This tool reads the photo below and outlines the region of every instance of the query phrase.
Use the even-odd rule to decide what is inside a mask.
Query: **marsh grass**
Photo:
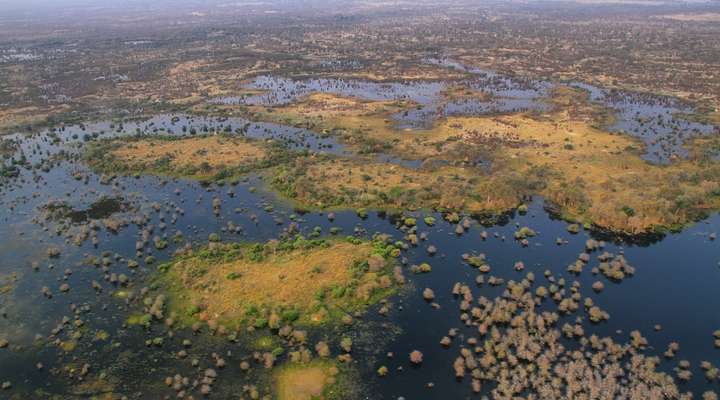
[[[279,368],[275,369],[272,376],[276,395],[278,400],[309,400],[320,399],[331,400],[352,399],[360,397],[357,388],[357,374],[350,366],[329,360],[316,359],[306,363],[289,363]]]
[[[280,145],[256,141],[224,134],[181,137],[159,136],[146,136],[98,141],[88,145],[83,158],[96,171],[109,174],[142,175],[157,175],[198,180],[209,183],[216,182],[230,182],[249,172],[260,170],[284,161],[293,155]]]
[[[170,312],[178,316],[178,320],[188,325],[198,320],[217,320],[232,326],[251,326],[257,329],[278,329],[282,324],[317,325],[338,323],[344,316],[358,312],[397,292],[397,284],[392,277],[394,246],[380,240],[368,241],[352,238],[309,239],[299,236],[292,239],[264,243],[228,244],[217,244],[198,250],[158,267],[157,286],[167,293]],[[228,274],[235,272],[235,279],[227,279]]]
[[[714,137],[696,138],[686,143],[691,157],[675,160],[668,165],[652,164],[642,159],[644,144],[635,138],[602,130],[615,119],[613,111],[588,101],[586,92],[560,85],[548,100],[553,106],[552,111],[543,114],[519,113],[502,115],[447,118],[439,121],[429,130],[406,133],[395,130],[384,112],[368,112],[372,107],[365,102],[353,114],[348,106],[342,113],[328,112],[319,127],[334,135],[359,154],[386,153],[400,158],[425,160],[420,168],[410,168],[380,161],[369,155],[358,158],[298,158],[273,170],[273,187],[298,203],[317,208],[426,209],[462,211],[472,214],[500,214],[516,208],[533,195],[541,195],[561,218],[601,230],[630,235],[664,232],[679,229],[720,208],[720,146]],[[302,102],[274,110],[276,117],[295,114],[299,110],[308,108],[311,103]],[[468,161],[485,160],[484,167],[477,167]]]

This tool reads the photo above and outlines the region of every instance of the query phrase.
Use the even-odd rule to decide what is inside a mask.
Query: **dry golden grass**
[[[129,143],[112,151],[112,155],[121,161],[130,165],[151,164],[163,158],[169,158],[171,167],[178,168],[189,166],[197,166],[205,162],[212,168],[227,166],[249,165],[260,161],[266,156],[266,152],[261,146],[239,138],[232,138],[221,136],[204,136],[170,140],[151,138]]]
[[[707,114],[707,122],[717,125],[720,125],[720,106],[714,108],[717,110]]]
[[[354,98],[336,96],[331,94],[319,93],[314,93],[307,97],[302,101],[291,106],[293,114],[302,115],[309,118],[316,117],[323,118],[331,116],[333,117],[348,116],[365,116],[371,113],[375,113],[382,112],[383,108],[390,106],[394,102],[380,102],[366,101]]]
[[[211,61],[206,59],[199,59],[190,61],[180,62],[169,68],[168,74],[172,76],[181,76],[185,77],[186,75],[207,67],[211,64]]]
[[[226,263],[213,263],[211,267],[207,267],[204,261],[191,257],[177,262],[173,268],[176,281],[181,284],[183,294],[189,304],[202,304],[207,305],[199,318],[206,319],[239,320],[243,318],[249,306],[276,308],[291,308],[307,312],[315,302],[315,294],[322,289],[346,285],[355,278],[350,268],[355,262],[368,260],[372,247],[369,243],[355,244],[335,240],[329,247],[320,247],[304,250],[296,250],[269,255],[263,261],[257,262],[244,258]],[[359,285],[368,284],[373,285],[377,277],[375,273],[366,273],[360,280]]]
[[[365,79],[375,81],[395,81],[402,80],[406,81],[419,80],[423,81],[434,80],[449,80],[462,78],[466,75],[461,71],[433,65],[429,64],[419,64],[415,62],[408,62],[408,58],[403,56],[397,56],[391,61],[387,62],[375,67],[361,71],[353,72],[346,72],[341,74],[342,78]]]
[[[306,400],[323,399],[323,392],[325,388],[334,384],[338,369],[330,362],[315,361],[307,365],[290,365],[283,368],[274,374],[277,400]]]
[[[52,107],[40,108],[34,106],[4,109],[0,108],[0,131],[6,131],[14,133],[16,131],[15,127],[20,126],[24,126],[38,124],[44,122],[48,115],[55,113],[60,113],[70,108],[68,107],[60,105]]]
[[[367,160],[334,159],[310,164],[296,186],[296,199],[302,203],[323,207],[330,206],[348,207],[393,208],[398,209],[428,207],[466,210],[470,212],[500,212],[513,208],[519,204],[517,197],[509,190],[502,195],[490,196],[490,185],[499,184],[494,189],[494,193],[501,194],[500,183],[482,177],[474,181],[478,174],[469,168],[447,166],[434,169],[409,169],[401,166]],[[417,193],[412,198],[408,197],[411,192]]]
[[[267,112],[264,106],[253,106],[249,107],[260,119],[293,124],[318,124],[319,128],[374,129],[383,129],[392,130],[392,125],[389,116],[401,109],[400,103],[393,101],[371,101],[323,93],[314,93],[296,102],[280,107],[275,107],[272,112]]]
[[[408,133],[397,131],[387,119],[387,113],[347,112],[326,114],[319,125],[326,129],[339,128],[344,132],[341,137],[352,148],[358,149],[369,143],[393,143],[389,153],[402,158],[459,161],[473,149],[486,149],[480,154],[490,157],[493,166],[489,172],[474,168],[451,166],[430,167],[414,170],[371,160],[353,161],[347,159],[304,165],[305,176],[297,177],[294,193],[299,201],[313,206],[386,207],[442,207],[459,208],[472,212],[505,210],[517,206],[523,193],[541,195],[559,206],[565,217],[626,233],[641,233],[663,226],[677,226],[693,221],[698,212],[720,208],[717,196],[711,194],[720,191],[717,163],[701,163],[695,158],[676,161],[669,165],[649,164],[641,158],[643,144],[632,137],[610,133],[594,127],[598,119],[606,121],[612,117],[605,111],[585,102],[581,91],[561,87],[551,100],[557,106],[555,111],[546,113],[539,117],[528,114],[470,117],[453,117],[438,121],[431,130]],[[428,197],[417,196],[416,204],[400,203],[378,197],[391,190],[425,192],[433,188],[443,188],[443,193]],[[312,106],[306,103],[288,106],[278,113],[301,118],[299,108]],[[542,175],[540,185],[525,181],[537,174]],[[531,189],[519,188],[526,182]]]
[[[512,170],[526,176],[532,168],[545,168],[549,177],[546,187],[536,192],[559,205],[567,217],[628,233],[641,233],[659,226],[667,226],[686,223],[689,216],[682,211],[673,211],[679,194],[672,193],[681,189],[680,195],[695,199],[707,197],[706,209],[718,207],[717,200],[703,194],[720,189],[720,182],[711,178],[699,185],[686,177],[705,172],[708,168],[689,160],[678,161],[666,166],[649,164],[640,158],[639,154],[642,144],[629,137],[611,134],[592,127],[587,122],[570,119],[566,113],[559,113],[547,120],[538,120],[520,115],[489,118],[475,118],[455,119],[450,123],[463,126],[465,130],[479,133],[463,135],[464,141],[473,141],[493,135],[531,144],[501,148],[503,168],[494,169],[495,178],[502,180],[503,171]],[[623,208],[635,211],[628,215]]]
[[[447,99],[462,99],[471,98],[476,99],[480,101],[489,101],[493,98],[493,94],[489,92],[480,91],[471,89],[461,85],[451,85],[446,88],[441,94]]]
[[[275,108],[273,112],[267,113],[264,107],[256,107],[252,108],[257,118],[287,124],[309,126],[323,131],[339,130],[346,145],[359,152],[370,141],[393,144],[393,152],[412,158],[430,157],[438,153],[433,150],[434,140],[444,140],[447,135],[434,129],[426,131],[416,131],[411,134],[395,129],[395,122],[391,119],[392,115],[413,104],[405,102],[375,102],[337,96],[330,94],[313,94],[300,101],[281,107]]]

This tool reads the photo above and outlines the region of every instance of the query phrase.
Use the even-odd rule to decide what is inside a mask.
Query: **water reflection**
[[[425,81],[379,82],[331,78],[298,80],[269,76],[260,76],[247,85],[247,89],[260,90],[264,92],[242,97],[225,97],[212,100],[218,103],[272,106],[287,105],[313,93],[330,93],[336,95],[376,101],[410,101],[417,107],[392,115],[396,128],[409,130],[430,129],[438,118],[453,116],[487,115],[524,112],[547,112],[552,106],[546,101],[556,83],[516,76],[510,76],[479,68],[469,67],[450,59],[428,58],[425,63],[456,69],[467,73],[472,77],[455,82]],[[691,114],[695,111],[689,106],[669,97],[618,90],[608,90],[583,82],[568,82],[572,86],[587,91],[590,101],[613,110],[615,115],[614,121],[604,128],[612,132],[619,132],[633,136],[642,141],[645,147],[642,157],[647,161],[664,164],[678,158],[686,158],[689,152],[683,146],[686,140],[693,137],[717,133],[720,128],[713,125],[686,120],[682,115]],[[443,92],[455,85],[484,95],[447,100]]]
[[[177,374],[195,380],[214,365],[213,352],[229,360],[213,388],[215,397],[224,398],[243,392],[243,386],[257,384],[268,377],[259,366],[248,373],[240,372],[240,360],[252,359],[251,333],[237,332],[238,341],[203,331],[199,334],[157,323],[147,328],[127,325],[128,318],[141,310],[141,293],[150,286],[154,265],[171,258],[175,250],[189,243],[196,246],[206,243],[210,233],[218,233],[224,241],[266,241],[294,229],[308,236],[318,228],[326,236],[334,227],[344,235],[368,236],[379,231],[402,241],[409,232],[393,214],[373,213],[363,220],[353,212],[336,212],[332,222],[323,213],[298,211],[266,191],[261,177],[250,175],[236,185],[205,187],[196,182],[147,176],[103,179],[75,160],[85,141],[114,136],[145,134],[191,135],[201,133],[227,132],[259,139],[274,138],[296,149],[344,154],[344,148],[331,139],[307,130],[244,120],[165,115],[142,121],[104,122],[53,129],[30,136],[14,135],[20,150],[14,157],[28,160],[15,177],[0,187],[0,276],[19,275],[11,290],[0,294],[0,337],[9,341],[8,349],[0,349],[0,377],[13,383],[12,393],[25,393],[27,398],[46,398],[52,393],[74,399],[82,382],[91,382],[105,374],[112,386],[95,388],[95,393],[111,390],[131,397],[140,392],[152,399],[176,393],[162,382]],[[541,199],[535,199],[526,215],[511,213],[496,224],[484,227],[477,223],[457,235],[457,224],[444,222],[442,213],[410,212],[418,221],[417,233],[427,238],[401,252],[411,284],[404,295],[393,298],[389,317],[380,316],[374,308],[354,326],[311,331],[311,340],[351,336],[358,347],[352,354],[371,399],[469,398],[470,385],[458,383],[450,370],[457,353],[443,348],[438,341],[452,328],[459,328],[461,341],[476,335],[476,327],[464,327],[451,289],[456,282],[470,283],[476,296],[502,296],[504,286],[474,285],[478,272],[463,261],[462,254],[485,254],[498,279],[519,280],[530,270],[541,280],[547,269],[553,277],[576,281],[585,289],[599,279],[606,285],[603,293],[583,292],[610,314],[610,320],[599,324],[581,323],[588,332],[625,341],[630,330],[639,328],[651,343],[648,354],[656,355],[672,341],[681,343],[679,357],[693,364],[694,377],[681,388],[698,394],[711,387],[696,366],[715,355],[712,332],[720,327],[720,316],[715,309],[720,300],[720,250],[709,234],[720,230],[720,218],[716,215],[678,234],[638,244],[610,237],[603,250],[622,255],[637,269],[634,276],[617,283],[591,271],[599,262],[593,257],[585,271],[575,277],[566,269],[584,250],[591,233],[568,234],[566,224],[545,211]],[[37,215],[53,198],[70,205],[75,225],[57,233],[52,224]],[[90,229],[92,221],[120,213],[128,224],[117,231],[101,225]],[[641,106],[663,115],[642,123],[668,125],[668,110],[678,104],[665,103]],[[526,225],[538,233],[525,248],[513,238],[515,230]],[[426,361],[421,368],[407,368],[407,353],[422,349]],[[441,308],[432,310],[420,295],[425,287],[433,288]],[[434,272],[420,275],[410,274],[410,264],[431,263]],[[592,100],[625,102],[622,97],[590,90]],[[381,160],[418,168],[419,162],[380,155]],[[663,360],[659,369],[671,373],[677,361]],[[375,372],[381,364],[393,372],[381,379]],[[89,228],[87,240],[73,241],[83,227]],[[421,222],[424,216],[432,216],[439,222],[430,227]],[[628,102],[628,107],[639,107],[647,101],[641,98]],[[48,258],[49,247],[58,248],[58,258]],[[576,340],[562,342],[570,348],[582,348]],[[521,273],[513,267],[520,260],[527,268]],[[153,245],[155,238],[168,243],[166,247]],[[438,248],[433,256],[427,252],[429,244]],[[88,374],[81,376],[84,364],[90,365]],[[146,257],[155,257],[156,264],[145,263]],[[213,212],[217,200],[221,205],[218,213]],[[426,86],[426,95],[436,90]],[[573,313],[563,320],[574,321]]]

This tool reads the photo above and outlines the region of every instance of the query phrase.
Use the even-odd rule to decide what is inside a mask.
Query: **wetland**
[[[37,16],[59,31],[31,30],[6,16],[16,40],[0,51],[0,124],[0,398],[17,399],[393,399],[716,399],[720,389],[720,241],[720,123],[717,119],[717,93],[715,20],[687,27],[685,15],[707,15],[713,5],[695,5],[677,18],[674,4],[594,6],[571,3],[517,6],[420,3],[413,11],[396,5],[349,2],[345,13],[328,13],[312,0],[303,7],[278,3],[209,7],[206,14],[186,4],[158,9],[163,15],[189,25],[159,21],[153,30],[132,29],[149,16],[135,8],[88,10],[88,23],[104,38],[83,39],[89,32],[49,15]],[[81,78],[88,70],[63,57],[74,49],[114,71],[95,81]],[[622,43],[635,51],[611,53],[616,31],[590,38],[609,21],[620,31],[643,21]],[[676,60],[683,38],[707,43],[686,65]],[[564,38],[566,54],[547,46],[543,58],[530,51],[549,37]],[[106,51],[114,46],[137,56],[134,67]],[[49,58],[66,71],[64,80],[38,65]],[[128,26],[106,26],[102,14],[124,17]],[[57,86],[41,86],[45,97],[35,98],[37,81],[53,78]],[[551,30],[544,24],[559,14],[566,24]],[[615,56],[627,58],[624,75],[616,72]],[[603,73],[587,66],[590,59],[607,70]],[[705,84],[675,77],[703,76]],[[430,22],[441,15],[447,22],[444,28]],[[672,28],[682,32],[671,39],[663,35]],[[649,36],[663,46],[647,48]]]

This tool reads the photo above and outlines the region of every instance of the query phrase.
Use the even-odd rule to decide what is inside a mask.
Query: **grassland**
[[[350,394],[345,392],[340,371],[336,363],[332,361],[317,359],[305,364],[297,364],[299,363],[288,364],[274,371],[273,378],[276,390],[276,395],[278,400],[303,400],[326,399],[339,399]],[[341,382],[337,383],[340,377]]]
[[[542,196],[558,215],[568,220],[623,234],[635,235],[680,228],[720,208],[720,167],[716,161],[717,138],[700,138],[685,144],[691,150],[689,159],[678,159],[667,165],[651,164],[642,159],[644,144],[633,137],[608,132],[602,128],[614,121],[612,110],[588,101],[586,91],[559,85],[546,100],[553,111],[442,118],[428,130],[408,131],[396,129],[391,115],[416,106],[409,101],[373,101],[316,93],[284,106],[270,108],[255,106],[246,110],[253,119],[303,127],[334,136],[353,154],[349,156],[305,155],[284,150],[279,146],[228,136],[206,136],[178,139],[141,137],[128,143],[116,140],[91,144],[85,159],[100,172],[148,173],[218,182],[231,179],[252,170],[265,170],[274,189],[303,208],[363,208],[393,210],[429,209],[464,212],[485,217],[511,211],[532,196]],[[444,94],[446,99],[469,98],[487,99],[487,95],[451,86]],[[224,106],[226,112],[234,106]]]
[[[224,244],[212,243],[209,247],[191,253],[159,267],[158,285],[168,294],[170,311],[183,321],[212,320],[222,321],[231,326],[237,325],[276,329],[282,324],[291,323],[305,325],[335,323],[395,292],[399,281],[393,276],[392,257],[398,253],[393,247],[379,240],[371,242],[354,239],[321,239],[309,240],[298,237],[292,240],[247,244]]]
[[[720,125],[720,106],[717,106],[711,103],[704,103],[697,108],[697,112],[690,114],[681,114],[680,116],[692,121],[709,124]]]
[[[165,140],[153,138],[137,142],[113,151],[112,155],[128,165],[155,164],[167,159],[171,169],[181,169],[189,165],[199,165],[206,162],[209,170],[215,170],[224,166],[238,163],[251,165],[262,161],[266,154],[265,150],[259,145],[236,138],[225,138],[217,136],[206,136],[182,140]]]
[[[628,2],[589,9],[577,4],[491,4],[452,1],[439,8],[425,4],[406,5],[387,2],[345,10],[354,17],[338,24],[329,10],[312,10],[312,16],[304,6],[291,11],[283,18],[266,21],[274,6],[263,3],[251,12],[244,7],[220,5],[212,13],[223,18],[199,21],[190,11],[168,17],[165,10],[149,13],[144,8],[128,7],[110,12],[133,17],[105,16],[106,10],[95,10],[79,20],[55,15],[50,20],[37,18],[30,22],[7,15],[0,30],[8,40],[0,44],[0,133],[51,124],[65,118],[123,112],[131,114],[159,112],[161,108],[198,106],[214,96],[234,95],[243,90],[242,81],[261,74],[293,76],[329,76],[387,81],[391,80],[452,79],[464,76],[463,72],[425,64],[427,58],[442,55],[468,64],[503,72],[598,82],[614,87],[623,87],[672,94],[691,99],[718,99],[720,45],[717,21],[718,10],[701,2],[680,10],[664,2],[646,2],[642,7]],[[79,37],[84,40],[82,56],[66,51]],[[88,26],[103,34],[86,35]],[[109,29],[107,20],[121,21]],[[245,23],[238,27],[237,18],[244,18]],[[208,45],[207,36],[217,39]],[[248,30],[263,34],[247,35]],[[46,68],[51,59],[54,68]],[[444,24],[434,23],[442,17]]]
[[[642,159],[643,143],[631,137],[607,132],[601,128],[613,120],[611,111],[588,102],[584,92],[562,86],[550,98],[554,111],[539,115],[528,113],[473,117],[451,117],[439,121],[430,130],[407,132],[395,130],[387,114],[395,111],[384,104],[370,105],[363,101],[340,98],[335,102],[345,104],[341,112],[330,106],[321,118],[308,111],[318,100],[312,96],[296,104],[274,109],[272,113],[257,112],[256,116],[308,125],[336,135],[358,154],[386,153],[398,158],[423,161],[419,168],[390,164],[368,156],[363,159],[328,158],[321,160],[298,159],[275,170],[274,184],[278,190],[301,203],[314,207],[427,208],[461,210],[476,214],[505,212],[522,203],[528,196],[541,195],[564,218],[623,234],[640,234],[678,228],[720,208],[720,166],[707,155],[695,150],[687,160],[677,160],[668,165],[651,164]],[[333,104],[328,95],[323,95],[323,104]],[[701,138],[698,143],[710,143],[714,139]],[[691,143],[687,147],[708,149]],[[348,105],[352,100],[357,104],[355,108]]]
[[[366,208],[392,210],[415,209],[462,210],[477,214],[501,213],[517,206],[521,200],[517,189],[507,185],[491,187],[495,182],[491,179],[484,179],[466,168],[449,166],[431,170],[413,169],[371,160],[332,158],[321,160],[298,159],[291,164],[276,169],[273,184],[281,193],[305,206],[313,208]],[[488,196],[489,190],[494,190],[497,196]]]
[[[202,181],[213,182],[233,180],[250,171],[259,170],[279,162],[290,155],[282,147],[242,138],[223,135],[210,135],[208,136],[168,137],[162,136],[125,138],[108,140],[91,143],[86,150],[84,159],[93,168],[100,173],[134,175],[147,174],[194,179]]]

